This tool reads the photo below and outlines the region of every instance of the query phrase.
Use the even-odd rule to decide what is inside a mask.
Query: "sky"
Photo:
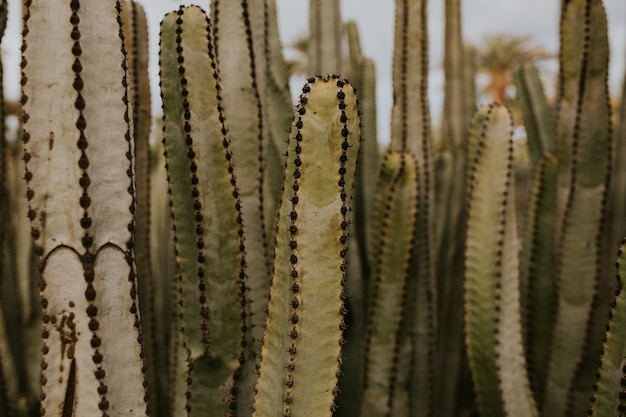
[[[463,32],[466,42],[479,46],[485,35],[506,32],[518,35],[529,35],[534,43],[541,45],[549,52],[556,53],[558,49],[558,29],[560,0],[464,0],[462,8]],[[343,20],[354,20],[358,23],[363,53],[375,60],[377,73],[377,96],[379,140],[384,143],[389,135],[389,123],[392,103],[391,70],[393,49],[394,5],[393,0],[341,0],[341,11]],[[444,25],[443,14],[443,0],[430,0],[429,5],[430,70],[429,89],[429,99],[434,120],[438,118],[443,99],[443,73],[442,69]],[[620,94],[626,59],[626,0],[604,0],[609,22],[609,32],[611,47],[610,90],[615,98]],[[19,64],[20,31],[19,0],[9,0],[9,26],[2,43],[2,50],[5,61],[5,94],[14,100],[19,94]],[[209,0],[195,1],[159,0],[136,0],[144,6],[148,17],[151,35],[151,74],[153,78],[153,92],[158,98],[158,33],[160,20],[168,12],[176,9],[179,4],[198,4],[208,10]],[[279,28],[283,44],[288,44],[308,31],[308,0],[276,0],[279,20]],[[292,86],[293,91],[299,91],[301,86],[297,80]],[[154,100],[155,112],[159,111],[159,100]]]

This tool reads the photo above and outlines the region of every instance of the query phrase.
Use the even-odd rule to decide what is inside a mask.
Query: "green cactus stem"
[[[258,367],[258,360],[261,349],[271,270],[270,265],[271,253],[267,244],[268,232],[266,225],[270,219],[275,224],[275,216],[266,221],[266,205],[269,200],[274,213],[276,208],[265,171],[270,161],[275,168],[277,162],[267,160],[270,130],[265,116],[267,112],[263,105],[264,99],[260,84],[265,77],[260,77],[260,73],[266,67],[262,64],[265,55],[255,55],[255,43],[260,40],[254,38],[252,28],[257,26],[252,21],[260,17],[249,1],[239,2],[212,0],[211,7],[216,57],[219,66],[224,107],[224,115],[228,122],[232,146],[233,163],[236,168],[246,244],[246,327],[245,358],[240,389],[240,413],[249,414]]]
[[[220,96],[219,76],[216,71],[211,29],[205,12],[195,5],[167,14],[162,22],[160,61],[164,119],[164,144],[167,163],[179,280],[177,295],[180,332],[175,383],[175,398],[174,415],[200,416],[209,414],[234,415],[236,406],[235,384],[241,355],[244,271],[242,225],[239,196],[231,163],[231,154]]]
[[[443,196],[439,199],[437,212],[442,214],[438,216],[436,242],[438,250],[437,268],[438,322],[440,327],[447,330],[437,332],[437,366],[441,368],[440,377],[437,381],[437,409],[444,415],[455,415],[458,379],[464,356],[462,349],[463,331],[462,289],[465,217],[465,157],[469,120],[466,93],[467,86],[465,60],[465,48],[463,44],[460,0],[446,0],[445,5],[445,44],[444,61],[445,81],[444,104],[442,130],[442,150],[445,169],[443,183],[437,185]]]
[[[340,363],[343,324],[345,263],[347,244],[350,203],[360,141],[359,117],[356,96],[350,84],[336,77],[326,78],[313,78],[304,86],[291,131],[288,147],[288,161],[279,218],[273,276],[259,378],[256,390],[254,417],[288,416],[332,416]]]
[[[263,42],[260,44],[263,48],[263,67],[259,66],[259,75],[265,75],[265,89],[261,84],[263,107],[266,113],[265,119],[269,125],[269,133],[270,139],[267,145],[267,161],[265,165],[266,182],[268,191],[264,202],[264,215],[267,234],[268,252],[273,254],[273,246],[275,242],[276,220],[275,216],[279,207],[283,181],[284,169],[286,162],[286,145],[293,113],[293,104],[289,84],[289,68],[283,56],[281,43],[278,28],[278,21],[275,0],[267,0],[263,2],[265,7],[264,12]]]
[[[165,363],[162,334],[157,333],[155,302],[155,287],[152,269],[152,252],[150,246],[150,225],[151,221],[150,206],[150,156],[151,102],[148,69],[148,31],[146,15],[143,7],[133,0],[124,0],[121,4],[122,27],[124,38],[128,70],[129,83],[131,90],[130,99],[134,130],[134,159],[136,194],[135,227],[134,236],[137,277],[138,296],[141,304],[141,313],[142,337],[144,349],[144,361],[146,369],[149,413],[157,416],[157,410],[166,410],[164,379],[166,373],[157,371],[160,363]]]
[[[342,24],[340,12],[340,0],[309,0],[309,47],[308,51],[309,61],[309,66],[308,71],[309,75],[338,74],[342,72],[343,57],[342,46]]]
[[[347,328],[344,336],[347,342],[344,348],[344,358],[339,385],[340,393],[337,399],[337,417],[350,417],[358,414],[362,385],[354,381],[363,381],[364,363],[363,346],[365,338],[366,319],[365,312],[367,304],[367,284],[370,274],[370,261],[368,255],[368,248],[371,235],[370,226],[372,222],[375,191],[380,162],[380,153],[377,138],[376,115],[375,68],[373,60],[362,55],[356,22],[350,21],[345,24],[349,55],[344,65],[346,73],[359,96],[359,108],[361,112],[361,151],[356,173],[352,218],[350,233],[352,237],[348,254],[347,301]]]
[[[535,166],[546,152],[555,152],[555,136],[553,118],[536,68],[533,63],[529,62],[519,66],[513,72],[514,79],[524,120],[524,126],[526,130],[528,147],[531,159],[531,165]]]
[[[592,386],[594,370],[583,373],[585,360],[583,356],[591,341],[589,337],[592,313],[595,305],[600,266],[601,228],[606,209],[607,182],[609,177],[611,152],[610,112],[607,88],[608,43],[605,12],[600,0],[570,1],[564,6],[562,28],[562,93],[557,120],[557,155],[559,162],[559,189],[560,235],[558,245],[559,260],[557,268],[558,286],[558,304],[543,409],[544,414],[556,417],[571,415],[574,391],[578,378],[587,378],[585,385]],[[565,149],[569,149],[570,155],[564,155]],[[562,158],[568,158],[562,166]]]
[[[552,329],[556,312],[557,299],[556,276],[556,265],[557,261],[555,232],[556,224],[556,186],[557,162],[553,154],[547,153],[538,162],[533,173],[533,180],[526,222],[526,229],[520,256],[520,284],[524,331],[524,341],[527,357],[528,372],[537,404],[542,404],[547,374],[549,349],[552,339]]]
[[[481,136],[472,170],[472,184],[469,195],[465,265],[465,306],[466,340],[470,365],[475,386],[480,414],[485,417],[506,415],[525,416],[538,416],[527,378],[522,339],[514,196],[514,185],[512,173],[512,119],[507,109],[493,104],[485,116]]]
[[[626,399],[624,393],[624,387],[626,380],[626,309],[624,298],[626,294],[623,289],[623,278],[626,273],[626,239],[624,239],[618,251],[618,258],[616,263],[618,288],[611,304],[610,321],[606,327],[606,331],[603,341],[602,356],[599,362],[599,368],[596,382],[593,387],[594,391],[590,406],[589,415],[595,417],[622,416],[626,415]]]
[[[133,148],[125,60],[118,3],[84,0],[73,0],[61,6],[50,1],[25,1],[22,66],[23,140],[27,196],[35,250],[39,260],[41,301],[43,311],[41,385],[41,413],[90,416],[107,415],[145,416],[146,408],[140,327],[136,293],[132,232],[134,227],[133,212],[135,208],[132,162]]]
[[[378,206],[383,210],[376,215],[381,218],[380,229],[373,239],[378,239],[380,251],[372,261],[373,272],[367,323],[366,363],[364,377],[364,390],[360,412],[361,416],[387,416],[394,410],[404,408],[404,414],[393,413],[392,416],[408,415],[408,408],[400,404],[394,404],[394,400],[410,396],[406,386],[399,385],[397,380],[399,372],[407,374],[410,370],[397,369],[398,357],[406,347],[406,339],[410,340],[401,327],[411,328],[412,308],[413,304],[409,299],[409,295],[414,287],[415,278],[412,260],[414,253],[414,234],[416,233],[418,200],[419,195],[417,173],[417,164],[414,157],[409,153],[392,151],[385,156],[382,166],[382,172],[377,194],[384,203]]]
[[[427,1],[423,0],[396,0],[395,46],[393,64],[393,87],[395,100],[392,110],[391,149],[412,152],[418,163],[418,175],[421,194],[418,210],[420,215],[416,240],[417,286],[414,294],[416,309],[414,319],[417,326],[411,359],[402,357],[407,362],[398,364],[399,369],[413,368],[414,391],[412,400],[416,414],[420,409],[430,413],[434,397],[434,333],[436,318],[436,293],[433,262],[437,253],[433,248],[433,235],[434,229],[432,203],[434,196],[432,168],[432,150],[430,130],[430,113],[427,99],[428,65]],[[416,384],[426,380],[430,382]]]

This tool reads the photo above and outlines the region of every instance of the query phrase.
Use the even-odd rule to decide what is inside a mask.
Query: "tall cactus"
[[[573,0],[564,4],[562,27],[561,78],[561,96],[557,118],[557,156],[559,163],[559,196],[560,234],[558,246],[560,257],[558,265],[558,307],[543,407],[543,414],[557,417],[572,414],[575,380],[583,369],[583,356],[590,342],[589,337],[592,313],[595,303],[600,267],[601,226],[605,213],[606,197],[611,158],[610,119],[607,85],[608,43],[605,12],[601,0]],[[586,377],[590,387],[593,380],[593,370]]]
[[[343,61],[342,42],[342,27],[340,13],[340,0],[309,0],[309,26],[310,30],[309,39],[309,63],[308,74],[313,75],[338,74],[342,72]]]
[[[174,415],[200,416],[211,412],[232,416],[236,407],[235,386],[241,353],[243,265],[242,217],[239,212],[240,204],[231,162],[230,142],[227,133],[220,96],[219,76],[215,69],[211,29],[206,15],[200,7],[192,6],[167,14],[162,22],[160,62],[164,117],[164,137],[179,276],[177,294],[180,335],[176,358],[175,396]]]
[[[61,2],[25,1],[22,70],[23,135],[28,201],[36,254],[39,258],[41,301],[43,312],[43,345],[41,411],[66,415],[117,415],[138,416],[146,414],[144,381],[133,253],[134,201],[132,128],[127,87],[127,74],[120,27],[119,3],[83,0]]]
[[[437,262],[437,295],[438,317],[440,325],[445,331],[437,332],[437,366],[442,368],[441,377],[437,382],[437,393],[436,404],[443,416],[456,414],[457,387],[464,356],[462,350],[463,330],[462,287],[465,217],[465,152],[467,148],[467,139],[469,120],[466,93],[467,87],[465,61],[465,48],[463,44],[461,18],[461,0],[446,0],[445,5],[445,45],[444,56],[445,88],[442,133],[442,148],[439,152],[440,161],[437,165],[441,171],[438,176],[440,181],[438,193],[443,194],[442,201],[438,200],[437,212],[442,214],[438,216],[436,239],[433,240],[438,249]]]
[[[417,224],[419,195],[416,160],[411,153],[392,151],[385,156],[382,166],[378,191],[377,217],[372,237],[378,242],[372,245],[373,274],[371,278],[367,322],[367,338],[364,379],[364,391],[360,409],[360,416],[408,415],[408,398],[411,394],[406,385],[399,384],[398,376],[407,371],[397,369],[398,360],[406,346],[405,340],[410,333],[403,329],[410,329],[414,306],[410,296],[415,287],[415,266],[412,260],[415,255],[414,238]]]
[[[336,77],[328,78],[311,78],[303,88],[290,135],[288,151],[288,161],[279,218],[273,276],[259,378],[256,390],[254,416],[269,417],[278,415],[297,416],[309,415],[322,416],[332,415],[341,358],[345,264],[348,234],[349,209],[360,139],[359,120],[356,96],[350,84]]]
[[[414,332],[411,354],[400,358],[398,370],[412,369],[411,384],[414,389],[412,397],[414,415],[431,414],[434,397],[434,331],[436,319],[435,304],[436,296],[433,261],[436,252],[433,248],[432,198],[433,193],[432,157],[430,123],[430,112],[427,99],[428,67],[427,0],[396,0],[395,46],[393,64],[393,88],[395,97],[392,112],[391,149],[412,152],[417,161],[419,184],[421,194],[418,210],[420,214],[416,237],[417,288],[412,296],[415,297]]]
[[[263,67],[258,65],[255,44],[258,39],[253,38],[252,23],[258,15],[249,1],[237,2],[213,0],[211,4],[216,59],[221,70],[221,78],[224,116],[228,121],[232,143],[233,163],[237,168],[242,217],[247,250],[245,263],[246,275],[246,323],[245,360],[242,375],[243,381],[240,409],[245,414],[249,413],[256,376],[264,323],[267,307],[267,295],[269,291],[271,250],[268,244],[268,232],[265,206],[272,198],[268,185],[266,172],[270,129],[266,122],[259,76],[259,72]]]
[[[611,304],[610,320],[607,326],[603,342],[602,356],[599,362],[599,369],[596,375],[597,380],[593,387],[594,392],[588,414],[593,417],[622,416],[626,414],[626,399],[624,393],[624,385],[626,381],[626,328],[625,324],[626,316],[626,310],[624,304],[623,278],[625,273],[626,262],[626,239],[624,239],[618,251],[618,258],[616,263],[618,288]]]
[[[131,90],[130,98],[134,131],[134,161],[136,192],[135,228],[134,235],[137,275],[138,296],[141,301],[141,319],[145,366],[148,385],[147,389],[149,411],[151,415],[157,415],[157,410],[166,410],[163,375],[159,370],[159,358],[163,358],[163,343],[157,328],[156,314],[155,299],[155,285],[152,270],[152,253],[150,245],[150,178],[151,168],[150,159],[151,103],[148,67],[148,24],[143,7],[133,0],[126,0],[121,2],[122,29],[124,34],[124,42],[128,66],[129,85]]]
[[[514,180],[512,174],[512,121],[507,109],[496,105],[491,107],[485,117],[475,159],[470,162],[472,169],[472,181],[469,197],[465,261],[466,269],[465,276],[466,342],[481,416],[515,415],[520,416],[539,416],[530,389],[525,368],[522,338],[514,197]]]

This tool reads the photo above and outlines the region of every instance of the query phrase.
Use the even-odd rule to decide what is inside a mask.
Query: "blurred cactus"
[[[622,313],[623,244],[618,253],[618,281],[609,278],[612,253],[624,232],[624,181],[619,162],[611,170],[612,146],[607,80],[608,47],[606,19],[601,0],[562,1],[559,90],[554,108],[545,96],[535,66],[524,62],[513,71],[524,119],[528,144],[512,140],[510,112],[499,104],[476,108],[472,52],[463,44],[460,0],[446,1],[445,92],[442,137],[432,134],[428,96],[428,25],[426,0],[396,0],[391,141],[382,158],[376,132],[375,73],[372,61],[363,56],[356,23],[342,24],[339,0],[310,0],[309,76],[294,113],[279,37],[275,1],[210,1],[210,20],[199,6],[183,7],[164,16],[160,36],[160,84],[163,103],[162,144],[151,145],[147,61],[147,27],[142,9],[132,1],[72,0],[64,5],[38,0],[25,0],[22,52],[22,168],[16,168],[15,149],[1,141],[2,275],[0,282],[0,416],[50,415],[154,416],[211,415],[249,417],[359,416],[603,416],[626,415],[623,393],[625,344]],[[516,184],[516,172],[525,172],[529,190]],[[5,24],[6,2],[0,0],[0,30]],[[30,270],[35,255],[38,275]]]

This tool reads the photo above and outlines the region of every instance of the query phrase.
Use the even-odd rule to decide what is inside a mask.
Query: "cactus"
[[[133,253],[134,201],[132,128],[128,99],[126,66],[120,26],[119,3],[114,7],[106,2],[74,0],[64,7],[49,2],[29,1],[25,3],[22,70],[23,136],[27,186],[28,210],[40,272],[41,306],[43,310],[42,382],[41,410],[71,415],[145,415],[146,409]],[[101,56],[110,57],[103,62]]]
[[[623,324],[625,319],[623,281],[625,262],[624,258],[626,245],[626,238],[620,246],[616,265],[618,287],[611,305],[612,309],[609,316],[610,320],[606,328],[606,333],[603,340],[602,356],[599,362],[599,369],[596,376],[597,380],[593,388],[594,392],[591,402],[589,415],[596,417],[601,416],[624,415],[626,411],[626,403],[623,393],[623,387],[626,370],[624,362],[626,355],[626,336],[624,332],[626,328]]]
[[[144,8],[136,2],[131,0],[121,2],[122,30],[124,34],[124,45],[128,67],[128,78],[131,91],[130,100],[134,130],[134,165],[136,192],[135,227],[134,236],[137,277],[137,285],[138,297],[141,301],[141,321],[145,368],[146,368],[149,414],[156,415],[157,410],[166,410],[164,381],[157,369],[160,363],[159,358],[163,356],[163,338],[159,331],[161,322],[157,321],[155,302],[156,295],[154,277],[152,269],[152,253],[150,243],[151,210],[150,205],[150,179],[151,165],[150,156],[151,102],[148,69],[148,26]]]
[[[415,285],[414,256],[414,236],[416,232],[418,200],[419,196],[416,160],[410,153],[393,151],[385,155],[377,193],[378,199],[376,228],[372,236],[377,242],[373,247],[371,255],[374,269],[369,292],[368,323],[364,388],[360,416],[386,416],[393,412],[393,416],[408,415],[408,409],[401,411],[402,403],[409,394],[404,386],[398,386],[396,368],[407,333],[403,328],[408,328],[411,321],[413,304],[408,297]]]
[[[309,27],[310,31],[309,38],[309,74],[324,74],[341,73],[343,61],[342,44],[342,29],[340,13],[340,0],[309,0]]]
[[[336,77],[326,78],[311,78],[303,89],[293,122],[288,147],[288,159],[279,218],[272,283],[259,378],[257,384],[253,415],[260,417],[282,415],[332,415],[341,358],[340,346],[342,342],[345,263],[349,207],[360,140],[358,108],[355,94],[350,84]]]
[[[25,0],[22,74],[24,190],[13,186],[16,176],[12,149],[3,150],[1,240],[19,247],[3,246],[0,306],[0,415],[27,416],[37,385],[41,385],[40,415],[104,415],[347,416],[361,415],[430,416],[466,415],[501,416],[626,415],[623,399],[622,283],[603,278],[621,227],[622,184],[616,180],[609,189],[611,136],[606,78],[608,54],[606,22],[601,0],[562,1],[559,92],[554,110],[549,106],[533,64],[522,64],[515,73],[528,137],[528,161],[514,157],[511,136],[511,118],[504,106],[483,107],[468,121],[475,104],[471,65],[471,53],[462,46],[459,0],[447,1],[446,84],[443,136],[432,135],[428,99],[428,28],[426,0],[397,0],[393,76],[394,101],[390,146],[381,162],[376,135],[373,63],[362,55],[355,23],[342,24],[338,0],[310,1],[311,74],[294,113],[279,38],[274,1],[210,1],[211,19],[196,5],[167,14],[161,24],[160,79],[163,102],[163,142],[150,149],[145,32],[141,9],[133,1],[72,0],[66,3]],[[516,171],[533,173],[529,194],[514,178]],[[604,340],[608,294],[618,287]],[[32,239],[38,274],[33,286],[29,265]],[[618,275],[622,275],[624,246],[620,247]],[[41,362],[31,360],[33,349],[42,350]],[[352,81],[326,74],[344,72]]]
[[[466,251],[465,255],[466,275],[465,289],[466,333],[469,359],[476,388],[479,409],[482,416],[516,415],[521,416],[539,416],[531,393],[526,373],[522,340],[518,264],[516,246],[516,234],[512,168],[512,120],[507,108],[492,106],[485,116],[475,160],[470,163],[472,167],[472,183],[469,195]]]
[[[192,6],[167,14],[161,25],[161,85],[164,109],[164,144],[167,163],[179,277],[178,291],[180,339],[176,357],[175,398],[174,414],[201,415],[211,412],[227,415],[235,408],[234,387],[241,351],[243,264],[243,247],[240,205],[231,162],[230,145],[219,95],[220,90],[208,18],[200,8]]]
[[[604,217],[611,150],[607,78],[608,45],[605,14],[601,1],[589,0],[578,6],[576,2],[567,3],[564,10],[563,37],[578,36],[578,22],[582,21],[584,31],[590,35],[581,40],[580,60],[565,68],[579,68],[576,73],[562,75],[562,96],[557,121],[557,156],[559,163],[560,230],[558,272],[558,305],[543,408],[543,414],[557,416],[572,414],[570,410],[574,380],[583,362],[583,354],[590,326],[591,311],[594,305],[599,272],[599,254],[601,225]],[[578,58],[562,51],[563,60]],[[572,158],[567,160],[562,153],[568,147]],[[578,330],[573,330],[571,326],[577,326]]]

